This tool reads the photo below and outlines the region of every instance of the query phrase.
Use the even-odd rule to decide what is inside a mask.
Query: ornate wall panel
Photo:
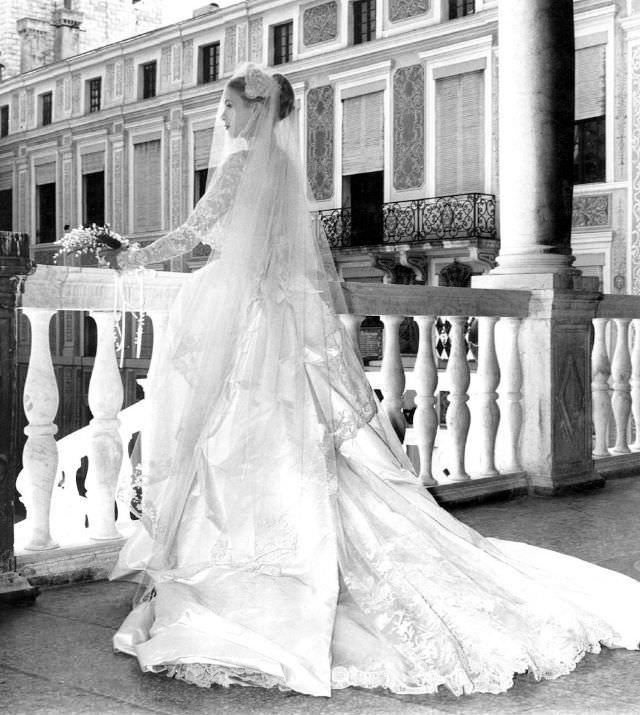
[[[184,42],[183,47],[183,59],[182,64],[183,78],[185,82],[191,81],[193,70],[193,40],[189,39]]]
[[[237,36],[237,59],[238,63],[245,62],[247,61],[248,43],[247,38],[248,30],[248,26],[246,22],[239,24]]]
[[[258,18],[256,19],[251,19],[249,23],[249,57],[250,61],[259,62],[263,62],[263,18]]]
[[[389,18],[391,22],[398,22],[427,12],[431,9],[429,0],[389,0]]]
[[[420,187],[424,184],[425,140],[425,85],[424,68],[421,64],[397,69],[393,79],[393,181],[395,189],[400,190]]]
[[[36,123],[35,98],[35,92],[33,88],[27,89],[26,98],[26,126],[34,126]]]
[[[327,85],[310,89],[307,96],[307,177],[314,198],[319,201],[330,199],[334,193],[334,90],[332,86]]]
[[[630,243],[631,247],[631,281],[630,292],[634,294],[640,293],[640,45],[634,45],[631,49],[631,70],[632,74],[631,111],[630,123],[631,159],[630,173],[631,229]]]
[[[305,10],[303,14],[303,45],[309,46],[328,41],[336,38],[338,33],[338,6],[336,0],[311,7]]]
[[[114,67],[114,97],[122,97],[123,93],[123,63],[120,61],[116,61]]]
[[[182,156],[182,139],[181,135],[171,137],[170,150],[170,178],[171,190],[170,213],[170,228],[176,228],[182,221],[182,201],[181,201],[183,182],[182,175],[182,166],[181,162]]]
[[[74,115],[77,114],[82,113],[81,100],[81,81],[82,81],[80,73],[74,73],[72,76],[72,112]]]
[[[55,118],[58,119],[63,115],[64,111],[64,80],[60,78],[56,80],[55,87]]]
[[[66,114],[70,113],[71,109],[71,78],[68,76],[64,78],[64,110]]]
[[[122,148],[114,148],[113,155],[113,216],[114,230],[124,232],[125,226],[123,211],[124,207],[123,202],[123,152]]]
[[[28,184],[27,179],[27,169],[19,170],[18,185],[19,189],[18,204],[18,231],[29,232],[27,216],[27,202],[28,198],[27,189]]]
[[[180,81],[182,74],[182,48],[181,43],[175,43],[172,45],[171,68],[171,81],[176,82]]]
[[[614,181],[624,181],[626,177],[626,137],[625,132],[627,119],[626,115],[627,97],[627,64],[626,57],[627,47],[620,28],[616,25],[615,34],[615,45],[616,49],[614,87],[614,101],[615,105],[614,116]]]
[[[171,75],[171,57],[172,51],[171,46],[166,46],[161,48],[160,71],[160,87],[163,89],[168,87]]]
[[[114,95],[115,68],[114,63],[108,63],[106,66],[105,89],[105,97],[107,102],[111,101]]]
[[[610,206],[611,194],[591,195],[574,195],[573,199],[572,218],[572,226],[575,228],[598,227],[607,227],[611,225]]]
[[[124,93],[125,101],[134,97],[134,57],[127,57],[124,62]]]
[[[224,48],[224,74],[233,72],[236,62],[236,26],[232,25],[225,29]]]
[[[68,158],[64,158],[62,164],[63,196],[62,194],[63,201],[62,212],[63,210],[62,221],[63,225],[68,224],[72,226],[76,226],[76,216],[73,211],[72,202],[72,160],[70,156]]]

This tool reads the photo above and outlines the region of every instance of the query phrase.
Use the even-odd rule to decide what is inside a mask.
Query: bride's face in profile
[[[225,88],[223,96],[224,109],[221,116],[222,122],[232,138],[238,137],[242,131],[247,125],[255,110],[255,104],[246,101],[239,92],[233,89]]]

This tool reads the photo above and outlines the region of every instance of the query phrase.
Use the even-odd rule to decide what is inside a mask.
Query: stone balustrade
[[[471,499],[499,492],[525,490],[528,484],[521,457],[523,420],[527,396],[523,390],[523,323],[536,307],[532,291],[346,283],[334,288],[343,292],[348,312],[340,317],[356,345],[363,316],[379,316],[384,326],[384,345],[380,368],[366,367],[371,384],[383,394],[382,405],[414,461],[421,482],[443,501]],[[26,281],[21,307],[31,326],[31,353],[24,394],[24,409],[29,422],[18,489],[27,508],[27,519],[18,532],[17,552],[55,549],[61,541],[51,507],[60,478],[54,420],[58,402],[58,392],[48,344],[49,321],[56,310],[88,311],[97,326],[98,346],[88,397],[93,417],[84,437],[74,443],[78,462],[83,455],[89,458],[86,501],[75,499],[75,505],[83,501],[90,529],[84,529],[84,538],[102,542],[120,538],[122,521],[113,519],[119,477],[130,469],[123,461],[123,441],[136,427],[121,425],[122,389],[114,343],[114,307],[117,295],[124,296],[126,310],[145,311],[153,322],[155,340],[161,340],[168,312],[187,274],[148,272],[123,276],[117,286],[114,272],[91,268],[41,266]],[[632,427],[640,417],[640,317],[640,298],[607,295],[599,302],[595,319],[592,373],[594,456],[604,471],[613,471],[640,451],[640,438]],[[415,320],[420,340],[414,362],[400,354],[399,330],[406,317]],[[435,324],[438,316],[449,320],[451,348],[445,370],[435,355]],[[478,359],[470,363],[464,329],[469,316],[478,318]],[[448,392],[448,407],[444,424],[439,411],[438,392]],[[416,406],[411,425],[406,423],[405,412],[412,405]]]

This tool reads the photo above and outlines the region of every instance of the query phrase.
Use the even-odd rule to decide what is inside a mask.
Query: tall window
[[[13,194],[11,188],[0,188],[0,231],[13,231],[13,213],[12,209],[13,201]],[[0,182],[2,177],[0,173]]]
[[[50,243],[56,240],[55,230],[56,220],[55,200],[56,188],[55,182],[46,184],[41,184],[37,186],[36,201],[36,214],[37,218],[36,235],[38,243]]]
[[[288,22],[273,26],[273,65],[277,65],[287,63],[292,60],[293,36],[293,21]]]
[[[475,13],[475,0],[449,0],[449,18],[454,19]]]
[[[51,124],[52,120],[52,92],[48,92],[40,95],[40,113],[41,125],[43,126]]]
[[[353,3],[353,44],[360,44],[375,39],[376,9],[376,5],[375,0],[355,0]]]
[[[212,137],[212,129],[203,129],[195,131],[193,136],[194,142],[194,206],[205,193],[208,174],[208,170]]]
[[[83,175],[83,213],[84,219],[83,224],[88,225],[94,223],[98,225],[103,225],[105,220],[104,211],[104,172],[95,172]]]
[[[100,111],[101,107],[101,78],[99,77],[88,80],[88,112],[92,113]]]
[[[154,61],[146,63],[141,66],[141,74],[142,96],[143,99],[155,97],[156,95],[156,73],[157,63]]]
[[[134,144],[134,202],[133,229],[137,234],[162,229],[162,198],[160,181],[150,179],[161,176],[161,140],[153,140]]]
[[[219,79],[219,65],[220,43],[216,42],[203,46],[199,48],[199,83],[205,83],[213,82]]]
[[[9,105],[4,105],[0,107],[0,137],[8,136],[9,131]]]
[[[602,44],[576,49],[576,81],[574,143],[574,184],[602,182],[606,181],[606,125],[605,68],[606,46]]]

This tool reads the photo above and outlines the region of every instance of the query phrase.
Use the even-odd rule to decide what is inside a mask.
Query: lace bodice
[[[241,151],[230,155],[221,168],[217,175],[186,221],[179,227],[140,250],[125,252],[118,257],[118,262],[121,267],[134,266],[141,266],[151,263],[156,263],[188,252],[201,242],[206,243],[215,248],[220,248],[216,230],[220,220],[230,209],[246,164],[247,152]]]

